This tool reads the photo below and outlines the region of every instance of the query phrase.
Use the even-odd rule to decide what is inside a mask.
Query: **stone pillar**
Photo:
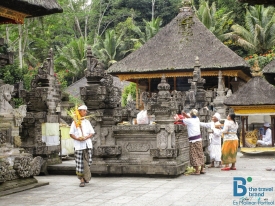
[[[54,66],[53,57],[53,52],[51,48],[47,57],[42,66],[38,69],[38,73],[32,81],[31,84],[31,90],[29,91],[21,90],[21,96],[27,104],[27,114],[23,121],[22,126],[22,130],[21,134],[22,138],[22,146],[25,150],[29,152],[35,156],[39,155],[42,156],[49,166],[51,164],[61,163],[61,159],[59,155],[61,151],[60,144],[59,124],[60,118],[60,109],[61,95],[60,86],[56,77],[53,70]]]
[[[6,182],[4,186],[0,187],[0,192],[5,190],[5,188],[8,188],[9,181],[14,180],[21,178],[31,177],[40,173],[41,163],[41,157],[33,158],[31,154],[23,151],[21,147],[21,138],[19,135],[19,127],[20,127],[24,117],[26,116],[26,105],[21,105],[18,109],[13,109],[9,103],[14,88],[12,85],[4,84],[2,80],[2,84],[0,86],[0,184]],[[13,188],[16,187],[16,183],[12,183],[14,184]]]

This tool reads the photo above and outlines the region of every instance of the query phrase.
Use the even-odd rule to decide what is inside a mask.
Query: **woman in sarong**
[[[235,114],[232,113],[227,116],[227,120],[225,120],[224,126],[222,130],[222,131],[224,135],[223,140],[222,151],[222,155],[221,160],[222,158],[222,162],[225,166],[221,169],[223,171],[236,170],[235,163],[236,163],[236,159],[238,147],[238,138],[237,134],[238,124],[235,120]],[[231,164],[231,166],[228,165]]]

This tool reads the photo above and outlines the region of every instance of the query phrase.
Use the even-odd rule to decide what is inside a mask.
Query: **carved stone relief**
[[[147,143],[131,142],[129,142],[128,144],[127,142],[126,149],[129,152],[146,152],[150,149],[150,145]]]
[[[164,130],[161,130],[157,135],[157,147],[160,149],[166,149],[168,145],[168,132]]]
[[[5,84],[1,86],[0,87],[0,114],[7,113],[13,112],[12,111],[13,109],[9,102],[11,100],[13,89],[14,91],[14,86],[12,85]]]

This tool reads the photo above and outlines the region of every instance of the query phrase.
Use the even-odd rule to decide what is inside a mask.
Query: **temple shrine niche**
[[[244,85],[236,92],[229,97],[224,100],[224,104],[230,107],[234,110],[235,114],[241,116],[241,131],[240,140],[242,148],[241,147],[241,152],[250,154],[269,153],[274,153],[275,151],[274,145],[275,139],[275,135],[274,131],[275,127],[275,102],[274,98],[275,94],[275,90],[274,86],[269,83],[263,76],[263,72],[261,68],[260,69],[257,61],[251,69],[251,71],[253,78]],[[271,144],[263,147],[256,146],[257,141],[259,137],[259,131],[260,127],[264,124],[264,121],[270,123],[272,131],[272,140]],[[254,119],[251,121],[252,117]],[[248,131],[253,130],[255,131]]]
[[[39,174],[43,159],[40,156],[33,158],[32,154],[25,152],[22,146],[21,137],[19,134],[20,127],[24,117],[26,116],[26,105],[21,105],[19,108],[15,109],[9,103],[12,97],[12,94],[14,90],[14,85],[5,84],[1,79],[0,86],[0,191],[1,193],[5,191],[13,188],[15,183],[20,186],[20,180],[23,178],[29,178],[28,181],[30,183],[37,183],[37,180],[33,179],[32,177]]]
[[[22,130],[21,124],[26,124],[26,118],[30,120],[29,123],[33,120],[42,122],[40,118],[30,117],[30,110],[35,109],[45,109],[43,103],[38,102],[38,105],[32,101],[43,93],[44,97],[47,89],[33,92],[33,99],[27,97],[27,91],[22,91],[23,87],[22,81],[15,85],[6,84],[0,79],[0,196],[5,195],[10,193],[11,189],[17,188],[17,191],[23,190],[24,186],[31,188],[48,184],[49,183],[39,183],[33,176],[38,175],[41,170],[41,166],[45,163],[45,159],[42,158],[43,153],[36,152],[37,150],[37,144],[32,144],[32,149],[26,147],[26,142],[30,143],[31,141],[27,140],[26,132],[30,132],[30,136],[34,135],[33,137],[39,133],[35,130],[42,130],[39,128],[35,127],[28,131],[26,127]],[[25,18],[37,17],[57,13],[61,13],[63,10],[58,4],[56,0],[39,1],[23,0],[0,1],[0,24],[23,24]],[[7,65],[13,64],[14,53],[8,50],[9,46],[5,42],[3,38],[0,38],[0,67]],[[17,98],[24,96],[30,101],[30,105],[22,105],[18,108],[14,109],[12,105],[12,98],[15,94]],[[49,95],[45,96],[52,99],[46,101],[48,112],[48,120],[51,119],[51,115],[55,114],[55,104],[51,100],[56,101],[55,97],[50,96],[54,93],[49,91]],[[32,87],[38,87],[42,85],[52,84],[52,80],[41,77],[34,80]],[[39,75],[45,77],[48,68],[45,64],[44,67],[40,68]],[[48,150],[47,153],[53,154],[54,152]],[[59,100],[59,95],[54,94],[58,98]],[[58,117],[57,119],[53,122],[58,122]],[[35,115],[44,115],[40,113]],[[52,70],[50,75],[53,75]],[[51,63],[50,61],[46,63]]]

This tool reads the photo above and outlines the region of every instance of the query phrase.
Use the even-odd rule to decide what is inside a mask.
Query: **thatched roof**
[[[57,0],[1,0],[0,2],[0,6],[23,13],[28,14],[32,17],[42,16],[51,14],[55,13],[59,13],[63,12],[63,10],[57,2]]]
[[[214,34],[210,32],[196,16],[190,7],[184,7],[180,13],[167,25],[161,29],[158,33],[140,48],[129,55],[122,60],[112,65],[106,72],[114,74],[133,73],[159,72],[163,71],[167,72],[180,71],[193,71],[195,59],[196,55],[199,57],[202,71],[205,70],[222,70],[240,69],[249,75],[249,65],[239,56],[221,42]]]
[[[268,5],[275,5],[275,0],[239,0],[239,2],[244,3],[248,3],[252,5],[258,4],[259,5],[263,4]]]
[[[275,73],[275,60],[273,60],[263,68],[263,73]]]
[[[71,85],[66,88],[65,91],[67,93],[73,96],[73,97],[80,98],[80,87],[84,87],[87,86],[87,81],[86,77],[83,77],[83,78],[77,81]],[[114,86],[119,88],[122,89],[126,86],[129,85],[130,82],[126,81],[120,81],[119,78],[115,77],[113,77],[113,84]]]
[[[275,87],[267,82],[264,78],[260,77],[252,77],[246,84],[241,87],[233,94],[229,97],[225,99],[224,104],[230,106],[238,106],[259,105],[275,105]]]

